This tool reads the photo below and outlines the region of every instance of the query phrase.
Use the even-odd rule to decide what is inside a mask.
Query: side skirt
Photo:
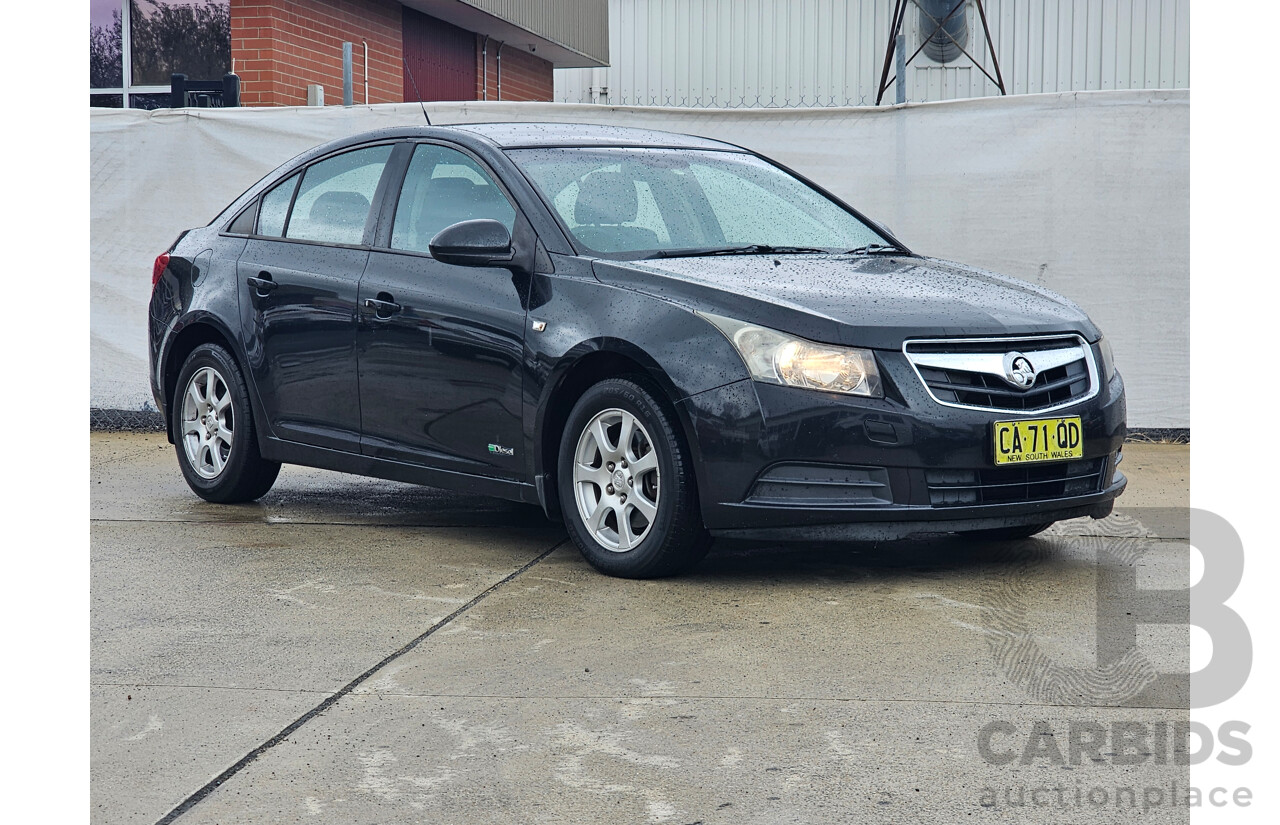
[[[367,456],[268,437],[262,440],[260,445],[263,458],[287,464],[293,464],[477,494],[537,505],[541,504],[536,487],[531,484],[426,467],[414,464]]]

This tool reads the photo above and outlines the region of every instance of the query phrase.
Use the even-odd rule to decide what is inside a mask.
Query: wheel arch
[[[227,351],[239,369],[246,382],[256,432],[260,440],[264,435],[256,391],[242,355],[233,343],[233,336],[213,315],[200,315],[177,324],[166,349],[162,369],[163,392],[166,431],[169,442],[174,443],[172,424],[177,379],[187,359],[196,348],[204,344],[217,344]]]
[[[677,431],[694,460],[695,488],[701,484],[696,468],[700,461],[700,451],[694,435],[693,424],[680,400],[681,395],[672,379],[653,357],[632,343],[618,339],[603,338],[581,343],[564,356],[547,382],[538,406],[534,436],[534,472],[544,510],[549,518],[560,521],[560,508],[555,475],[561,441],[568,418],[575,404],[590,387],[608,378],[638,377],[657,391],[656,398],[676,420]]]

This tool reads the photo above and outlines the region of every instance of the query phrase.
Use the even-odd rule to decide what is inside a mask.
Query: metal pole
[[[342,49],[343,97],[343,105],[349,107],[353,105],[353,43],[344,41]]]
[[[976,4],[979,12],[987,44],[987,48],[992,60],[995,69],[997,84],[1003,96],[1007,93],[993,43],[982,0],[977,0]]]
[[[364,89],[363,104],[369,105],[369,78],[368,74],[369,68],[369,54],[367,41],[362,39],[363,67],[363,82]]]
[[[900,30],[907,0],[896,0],[890,32],[883,63],[883,67],[877,93],[875,105],[880,105],[889,81],[888,76],[896,45],[896,35]]]
[[[902,104],[906,102],[905,74],[906,70],[906,36],[900,29],[896,41],[896,63],[895,67],[896,79],[895,83],[896,89],[896,104]]]
[[[122,107],[126,109],[130,108],[130,87],[132,83],[131,28],[130,6],[128,0],[121,0],[122,46]]]
[[[502,101],[502,71],[501,56],[505,41],[498,44],[496,55],[496,74],[497,100]]]

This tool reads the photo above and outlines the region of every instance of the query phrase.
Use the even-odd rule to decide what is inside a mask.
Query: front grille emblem
[[[1098,395],[1100,383],[1092,351],[1082,337],[1075,333],[1021,338],[923,339],[905,341],[901,349],[932,400],[944,406],[978,410],[1003,410],[1020,414],[1042,413],[1080,403]],[[1030,353],[1013,349],[1022,346],[1032,349]]]
[[[1006,354],[1003,361],[1005,379],[1011,384],[1021,389],[1028,389],[1035,383],[1037,372],[1034,366],[1026,356],[1019,352],[1014,351]]]

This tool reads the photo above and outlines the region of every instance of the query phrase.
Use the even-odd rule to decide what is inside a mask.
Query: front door
[[[438,231],[459,221],[481,218],[499,220],[513,232],[518,213],[490,173],[467,154],[446,146],[420,143],[414,150],[396,206],[386,249],[373,250],[359,288],[360,320],[357,334],[363,450],[366,454],[464,472],[507,478],[522,478],[527,457],[522,454],[522,370],[525,312],[520,296],[525,276],[502,268],[464,267],[441,263],[430,256],[427,245]]]

